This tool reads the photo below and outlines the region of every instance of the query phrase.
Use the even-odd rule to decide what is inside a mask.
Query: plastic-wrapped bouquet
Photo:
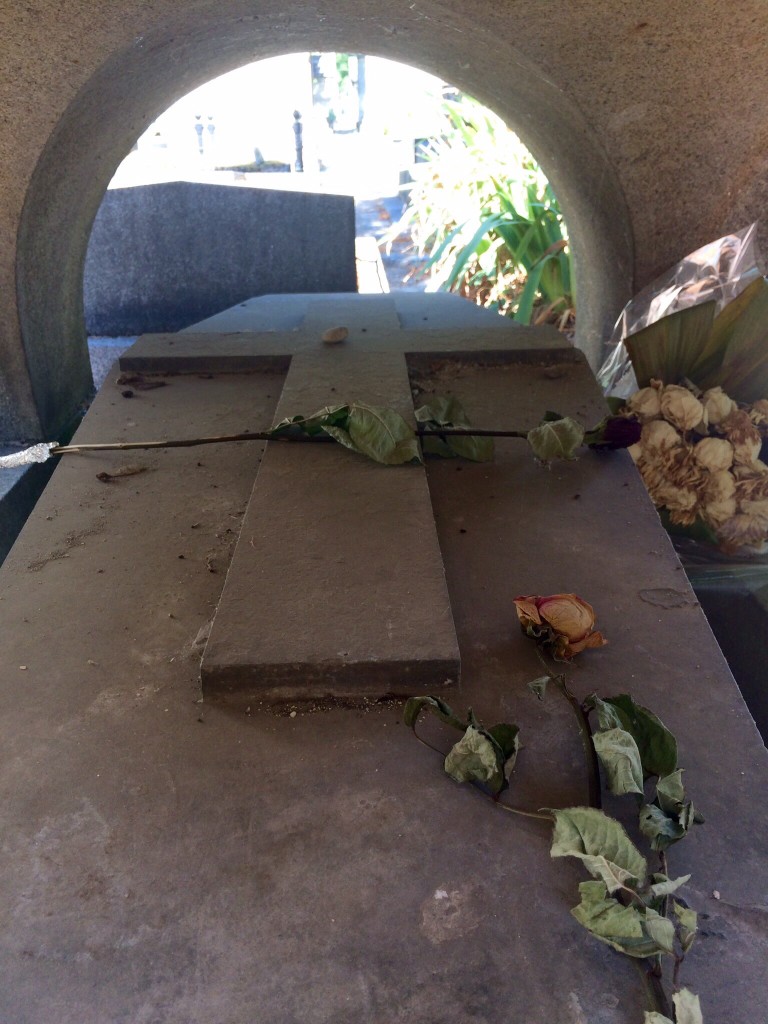
[[[701,536],[707,536],[726,552],[758,553],[768,549],[768,466],[760,457],[764,439],[768,437],[768,399],[761,399],[749,405],[740,405],[718,386],[701,393],[683,386],[667,385],[653,379],[650,385],[639,390],[628,399],[623,412],[642,421],[641,440],[629,449],[656,506],[667,511],[671,526],[698,527]]]

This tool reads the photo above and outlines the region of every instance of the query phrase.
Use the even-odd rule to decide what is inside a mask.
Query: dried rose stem
[[[538,645],[536,645],[536,653],[546,672],[548,677],[566,698],[573,709],[579,728],[586,762],[589,805],[594,808],[601,809],[602,805],[598,759],[592,740],[592,732],[588,717],[582,705],[568,687],[565,674],[554,674],[548,664]]]

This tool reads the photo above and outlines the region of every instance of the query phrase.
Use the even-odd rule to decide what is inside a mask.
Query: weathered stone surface
[[[584,874],[575,863],[549,859],[547,827],[503,812],[443,775],[440,757],[419,745],[402,725],[400,704],[301,708],[294,719],[254,703],[249,714],[199,703],[197,637],[215,611],[260,452],[258,444],[91,456],[63,460],[0,575],[0,794],[3,808],[3,855],[0,859],[0,1020],[84,1024],[159,1019],[165,1024],[263,1019],[271,1024],[373,1024],[400,1019],[416,1024],[549,1024],[583,1019],[608,1024],[638,1024],[646,1005],[635,967],[588,938],[569,913]],[[609,646],[582,656],[569,675],[577,693],[630,691],[677,732],[688,790],[708,820],[669,855],[674,874],[694,873],[686,896],[702,916],[702,934],[683,967],[683,980],[701,995],[706,1022],[767,1019],[765,904],[768,827],[755,801],[768,785],[768,757],[632,466],[624,455],[591,456],[543,471],[516,440],[499,445],[493,466],[430,462],[428,475],[462,655],[462,689],[452,703],[489,721],[518,721],[524,742],[508,800],[528,809],[585,801],[580,743],[569,708],[553,694],[540,704],[526,689],[541,667],[514,619],[511,602],[518,593],[576,590],[595,605]],[[280,381],[270,374],[201,378],[191,373],[126,401],[112,383],[100,393],[77,436],[80,441],[205,434],[269,426]],[[583,366],[527,364],[429,376],[435,387],[453,389],[477,422],[526,425],[547,407],[591,421],[602,412],[599,397]],[[95,474],[137,460],[149,471],[105,486]],[[645,589],[677,590],[686,601],[665,609],[641,599]],[[454,735],[425,723],[425,737],[445,751]]]
[[[580,343],[597,359],[601,340],[629,295],[694,248],[753,219],[766,219],[765,168],[768,149],[768,15],[759,0],[748,0],[729,11],[728,32],[723,35],[721,4],[706,0],[695,9],[649,0],[641,12],[612,0],[569,6],[552,19],[548,6],[528,0],[500,6],[485,0],[468,8],[431,0],[417,6],[334,0],[319,20],[315,8],[290,0],[200,2],[121,0],[119,10],[78,0],[63,7],[42,1],[26,8],[2,0],[4,75],[0,83],[0,104],[7,124],[0,142],[0,228],[1,362],[18,378],[0,391],[0,423],[17,437],[67,421],[89,388],[80,292],[89,231],[113,171],[151,120],[181,94],[238,65],[280,52],[335,49],[342,37],[359,52],[373,52],[427,68],[492,105],[520,134],[542,164],[563,204],[577,259]]]
[[[383,467],[334,445],[296,446],[278,442],[267,445],[202,664],[203,691],[207,698],[230,698],[250,705],[263,698],[410,694],[415,690],[438,691],[459,681],[460,659],[424,467]],[[413,423],[413,409],[405,360],[400,353],[327,351],[293,357],[276,415],[276,420],[353,400],[393,408]]]
[[[156,331],[176,331],[249,297],[269,293],[354,291],[356,287],[354,202],[351,196],[174,181],[107,191],[94,223],[85,264],[84,291],[86,326],[90,335],[124,336]]]

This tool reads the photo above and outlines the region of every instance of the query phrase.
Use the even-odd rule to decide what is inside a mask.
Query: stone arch
[[[602,340],[631,291],[633,258],[630,217],[613,165],[575,102],[548,78],[546,70],[494,35],[490,11],[480,19],[473,10],[451,12],[434,4],[386,5],[348,0],[317,10],[292,0],[281,5],[267,0],[255,14],[253,5],[223,3],[221,14],[189,10],[111,55],[89,79],[65,111],[42,152],[26,194],[17,243],[17,296],[22,337],[40,421],[50,430],[59,426],[87,392],[90,380],[82,304],[82,274],[89,235],[98,207],[115,168],[147,125],[180,96],[223,72],[261,58],[311,49],[372,53],[418,66],[466,90],[495,110],[516,130],[542,166],[557,193],[570,228],[575,261],[579,317],[578,343],[596,363]]]

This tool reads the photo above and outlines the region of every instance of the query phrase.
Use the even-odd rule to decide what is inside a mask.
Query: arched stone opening
[[[632,288],[632,237],[627,207],[612,164],[575,103],[548,79],[545,70],[494,36],[487,19],[478,25],[471,13],[440,11],[439,21],[411,7],[388,18],[373,5],[338,4],[325,12],[294,3],[280,10],[267,6],[254,13],[218,17],[189,13],[111,56],[84,86],[62,116],[38,162],[27,193],[18,237],[17,284],[20,324],[33,390],[42,426],[52,434],[62,427],[90,388],[90,377],[83,316],[82,275],[89,235],[98,207],[115,168],[145,127],[177,98],[204,82],[242,64],[283,53],[314,49],[371,53],[416,65],[459,86],[498,112],[532,151],[557,192],[572,236],[579,315],[577,342],[596,363],[602,340]]]

